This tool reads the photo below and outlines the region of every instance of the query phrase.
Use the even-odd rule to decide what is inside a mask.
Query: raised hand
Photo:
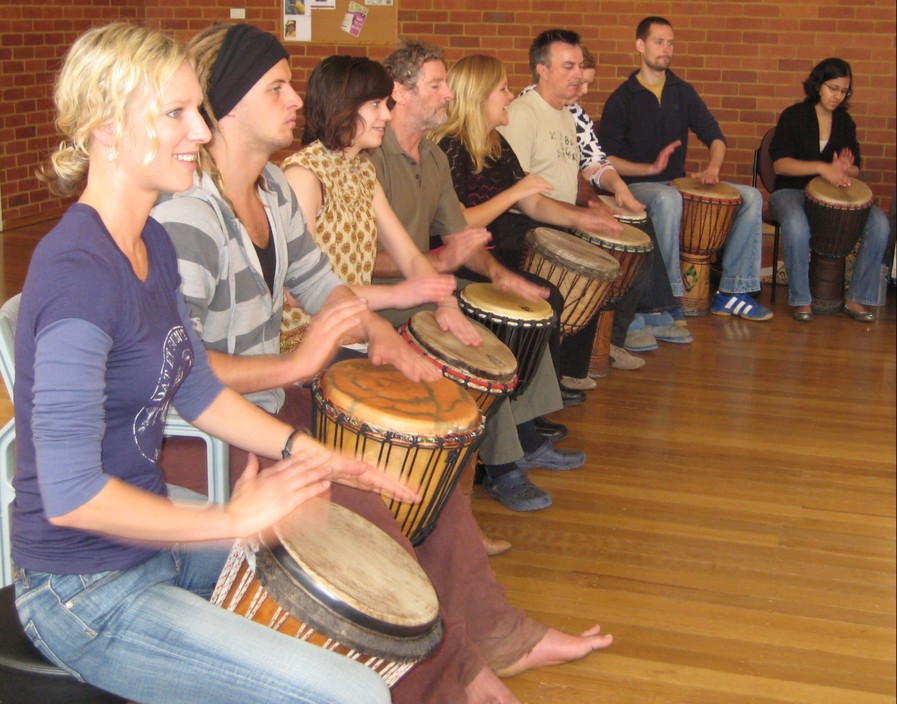
[[[656,174],[662,173],[668,166],[669,159],[672,153],[681,146],[681,140],[676,140],[662,149],[652,164],[651,173]]]
[[[318,373],[333,357],[341,343],[351,330],[360,324],[362,314],[367,308],[367,303],[363,298],[352,296],[325,305],[313,316],[300,344],[290,355],[296,366],[298,379],[308,379]]]
[[[465,264],[472,254],[487,244],[491,239],[491,234],[483,228],[468,227],[457,233],[443,237],[444,246],[432,252],[435,268],[441,272],[453,272]]]

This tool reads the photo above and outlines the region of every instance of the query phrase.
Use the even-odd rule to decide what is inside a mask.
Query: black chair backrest
[[[771,128],[765,134],[762,139],[759,147],[755,153],[753,186],[757,187],[757,176],[766,191],[771,193],[773,191],[775,179],[775,173],[772,160],[770,156],[770,146],[775,132],[775,128]]]

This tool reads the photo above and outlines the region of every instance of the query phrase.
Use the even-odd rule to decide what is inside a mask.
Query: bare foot
[[[583,658],[591,652],[611,646],[613,635],[600,635],[600,626],[597,625],[579,635],[568,634],[554,629],[549,629],[541,641],[526,655],[512,665],[497,672],[498,676],[505,677],[517,675],[527,670],[545,666],[562,664]]]
[[[469,685],[465,689],[467,695],[466,704],[522,704],[510,691],[493,671],[485,666]]]

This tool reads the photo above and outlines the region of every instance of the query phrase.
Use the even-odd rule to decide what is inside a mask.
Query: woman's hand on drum
[[[838,187],[848,187],[851,183],[850,173],[851,169],[854,165],[854,155],[850,149],[845,148],[838,152],[834,157],[831,163],[821,162],[820,175],[828,182]]]
[[[307,380],[316,375],[333,357],[338,347],[352,329],[357,327],[361,321],[361,316],[367,308],[367,300],[357,296],[352,296],[326,304],[311,319],[310,324],[299,346],[289,354],[296,366],[296,380]]]
[[[452,295],[456,286],[456,282],[454,276],[447,274],[435,274],[431,276],[422,276],[411,279],[407,279],[393,286],[395,297],[395,307],[400,309],[409,308],[426,303],[438,303],[445,298]]]
[[[529,173],[512,187],[515,197],[520,200],[536,194],[546,195],[550,193],[554,190],[554,186],[540,175],[533,173]]]
[[[413,350],[411,346],[382,318],[372,316],[368,329],[368,358],[374,366],[392,365],[410,380],[415,382],[424,381],[433,382],[440,378],[441,374],[435,366]]]
[[[618,189],[614,196],[617,205],[630,211],[637,212],[643,212],[646,210],[646,206],[636,199],[628,187],[622,184],[622,187]]]
[[[232,521],[232,537],[241,538],[250,536],[269,527],[306,501],[327,491],[334,472],[331,452],[320,446],[320,452],[294,452],[293,456],[260,471],[257,456],[250,454],[246,467],[236,484],[231,499],[223,509]]]
[[[536,284],[504,267],[500,267],[492,276],[492,283],[499,291],[512,292],[517,294],[532,302],[541,299],[547,299],[550,293],[548,288]]]
[[[681,146],[681,140],[676,140],[662,149],[649,169],[649,175],[654,175],[662,173],[667,168],[670,157],[673,152]]]
[[[331,471],[330,481],[368,491],[372,491],[397,500],[415,503],[421,501],[421,496],[402,482],[392,478],[373,465],[345,454],[333,451],[325,447],[309,435],[302,434],[297,437],[292,446],[293,455],[301,454],[313,458],[326,456],[326,461]]]
[[[609,231],[618,232],[622,230],[622,226],[618,220],[614,217],[614,210],[601,201],[602,200],[589,200],[587,208],[578,209],[580,223],[579,221],[577,224],[578,229],[593,232]]]
[[[832,161],[846,172],[850,170],[853,166],[855,162],[855,156],[851,149],[845,147],[836,153]]]
[[[463,314],[458,306],[456,299],[452,298],[441,303],[437,308],[434,315],[437,323],[443,332],[448,332],[465,345],[472,346],[479,346],[482,341],[480,334],[472,324],[469,318]]]
[[[443,246],[431,252],[431,261],[438,272],[450,273],[455,271],[466,263],[473,253],[486,245],[491,239],[491,234],[484,228],[469,227],[451,235],[443,236]]]

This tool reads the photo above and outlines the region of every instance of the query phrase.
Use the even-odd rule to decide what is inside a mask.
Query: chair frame
[[[174,409],[170,407],[163,432],[167,436],[193,437],[203,440],[206,445],[206,457],[208,496],[210,503],[226,503],[230,494],[229,471],[229,445],[197,428],[181,417]],[[15,416],[0,429],[0,588],[12,584],[11,541],[11,504],[16,495],[12,481],[15,471]],[[7,301],[0,310],[0,369],[9,397],[12,401],[15,379],[14,353],[15,345],[14,337],[20,293]]]

